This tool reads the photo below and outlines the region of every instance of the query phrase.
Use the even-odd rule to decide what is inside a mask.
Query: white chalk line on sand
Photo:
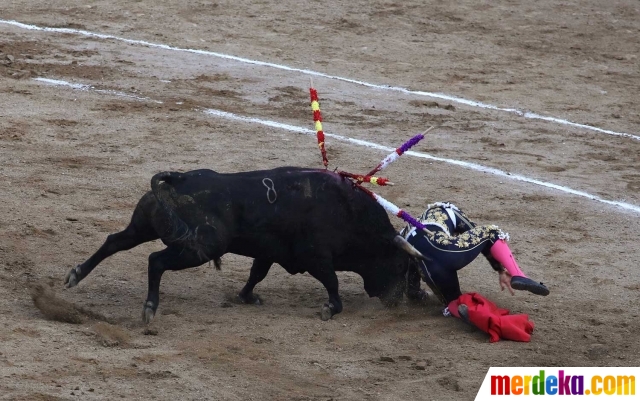
[[[185,52],[216,57],[248,64],[268,67],[341,81],[359,85],[374,89],[394,91],[408,94],[445,100],[456,103],[478,108],[511,113],[529,119],[540,120],[592,131],[609,135],[629,138],[640,141],[640,136],[627,133],[613,131],[589,125],[574,122],[554,117],[546,116],[513,108],[506,108],[440,93],[412,90],[397,86],[375,84],[362,81],[328,74],[311,70],[291,67],[284,65],[256,60],[210,51],[178,47],[157,43],[120,37],[114,35],[97,33],[88,31],[69,28],[44,27],[23,23],[13,20],[6,20],[0,19],[0,24],[12,25],[24,29],[47,32],[64,33],[111,40],[121,41],[126,43],[173,51]]]
[[[404,154],[424,159],[452,164],[457,166],[498,176],[537,185],[611,205],[640,214],[640,206],[618,201],[608,200],[592,194],[556,184],[539,180],[516,174],[512,174],[498,169],[464,161],[439,157],[421,152],[409,151]],[[283,123],[252,117],[242,116],[237,114],[215,109],[203,109],[204,113],[209,115],[242,122],[256,124],[298,133],[315,136],[316,132],[310,129]],[[144,97],[133,96],[119,91],[96,89],[90,85],[76,84],[65,81],[42,78],[33,78],[36,81],[58,86],[63,86],[78,90],[91,91],[129,98],[140,101],[151,101],[157,103],[163,102]],[[341,141],[369,148],[391,152],[395,150],[394,148],[372,142],[325,132],[325,136]]]
[[[99,89],[95,87],[90,85],[80,84],[75,84],[64,81],[38,77],[33,80],[46,83],[53,85],[70,87],[77,90],[89,90],[101,93],[122,97],[130,98],[135,100],[151,102],[161,104],[164,102],[145,97],[138,96],[122,92],[113,90],[105,89]]]

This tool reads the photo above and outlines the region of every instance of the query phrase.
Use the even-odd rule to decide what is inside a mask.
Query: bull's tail
[[[178,243],[187,246],[196,238],[189,227],[180,217],[171,205],[167,202],[166,195],[159,189],[162,182],[170,186],[177,182],[185,179],[184,174],[176,172],[162,172],[154,175],[151,180],[151,188],[159,206],[159,213],[154,222],[157,224],[158,234],[164,241],[171,243]]]

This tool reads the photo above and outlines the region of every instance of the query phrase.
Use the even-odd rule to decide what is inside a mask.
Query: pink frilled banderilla
[[[386,210],[392,214],[402,219],[409,224],[413,225],[413,226],[426,231],[426,227],[416,219],[408,213],[389,201],[379,195],[364,187],[358,184],[356,184],[362,191],[366,193],[370,196]]]
[[[361,183],[366,182],[375,183],[379,185],[394,185],[386,179],[373,177],[374,174],[383,169],[396,160],[403,154],[423,139],[425,134],[434,127],[431,127],[423,133],[414,136],[380,162],[376,168],[375,168],[365,176],[357,175],[341,171],[337,172],[342,176],[356,180],[355,185],[370,196],[386,210],[390,213],[402,219],[410,225],[426,231],[426,227],[408,213],[384,198],[361,185]],[[377,179],[372,181],[372,177]]]
[[[377,166],[366,175],[371,176],[385,168],[399,158],[399,157],[424,138],[424,135],[434,127],[431,127],[424,132],[424,133],[416,135],[410,139],[397,149],[382,160]]]
[[[361,185],[362,182],[368,182],[358,178],[363,177],[369,177],[381,170],[385,168],[399,158],[403,154],[423,139],[425,134],[433,128],[432,126],[421,134],[416,135],[407,141],[386,157],[372,170],[365,176],[358,176],[353,174],[342,172],[338,172],[340,175],[355,179],[358,187],[370,196],[386,210],[390,213],[402,219],[409,224],[422,230],[426,230],[426,227],[408,213],[384,198]],[[389,185],[388,180],[385,184]]]

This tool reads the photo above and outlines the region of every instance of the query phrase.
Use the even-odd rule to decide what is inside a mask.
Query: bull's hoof
[[[250,305],[260,305],[264,304],[260,297],[256,294],[251,293],[251,294],[244,296],[241,294],[236,295],[236,300],[238,303]]]
[[[334,314],[333,309],[333,305],[329,303],[330,304],[325,304],[322,306],[321,313],[321,317],[322,321],[327,321],[332,318],[333,314]]]
[[[153,302],[149,301],[147,301],[144,306],[143,309],[142,315],[142,319],[144,323],[149,324],[154,317],[155,315],[155,310]]]
[[[79,265],[70,270],[65,277],[64,282],[64,284],[66,288],[71,288],[77,285],[79,281],[80,281],[78,277],[80,272],[80,267]]]
[[[418,291],[413,293],[408,293],[407,296],[408,300],[411,304],[418,305],[424,304],[428,302],[429,300],[429,296],[427,292],[422,289]]]

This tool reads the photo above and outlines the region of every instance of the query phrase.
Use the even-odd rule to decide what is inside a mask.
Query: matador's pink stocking
[[[512,276],[518,276],[527,277],[520,269],[510,249],[505,240],[499,238],[493,245],[490,249],[490,252],[494,259],[496,259],[508,272]]]

